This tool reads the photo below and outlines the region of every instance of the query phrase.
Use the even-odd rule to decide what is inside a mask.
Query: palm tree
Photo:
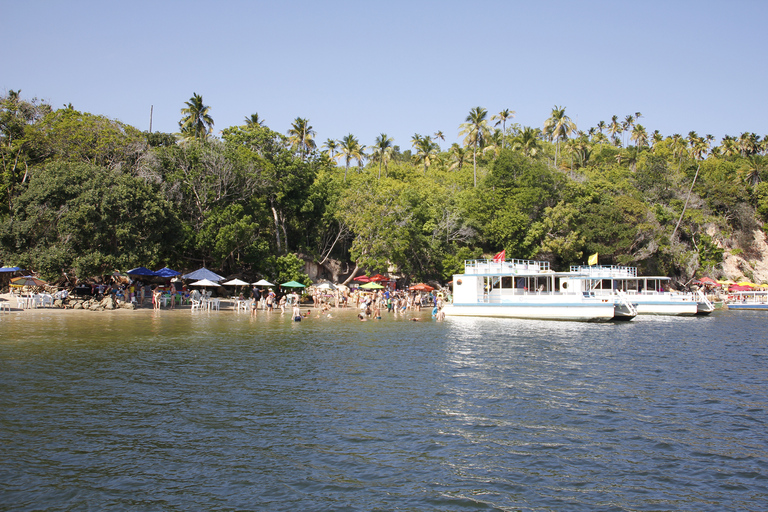
[[[445,137],[442,131],[438,130],[438,131],[434,133],[434,137],[435,141],[440,140],[445,141]]]
[[[358,141],[351,133],[341,139],[339,150],[343,156],[345,161],[345,168],[344,181],[346,181],[347,174],[352,158],[357,159],[360,164],[364,157],[363,148]]]
[[[453,161],[448,170],[462,169],[464,162],[466,158],[466,149],[461,146],[457,143],[452,143],[450,150],[451,157]]]
[[[502,134],[506,137],[506,122],[507,120],[515,117],[516,111],[512,111],[508,109],[505,109],[497,114],[492,116],[490,120],[497,120],[494,126],[499,126],[497,125],[502,124]],[[502,144],[503,147],[503,141]]]
[[[618,136],[621,131],[621,125],[618,121],[618,116],[613,115],[610,123],[608,126],[608,131],[613,141],[615,146],[620,146],[620,142]]]
[[[265,121],[259,117],[258,113],[255,113],[245,117],[245,125],[249,127],[262,127],[265,125]]]
[[[556,148],[554,165],[557,167],[557,161],[559,150],[560,141],[568,139],[568,136],[576,130],[576,125],[565,113],[565,107],[560,107],[556,105],[553,109],[549,118],[544,122],[544,130],[550,137],[556,141]]]
[[[504,140],[504,136],[501,129],[496,128],[493,132],[488,138],[486,147],[482,150],[484,155],[488,152],[493,152],[494,159],[498,157],[500,153],[503,148]]]
[[[418,134],[414,134],[412,138],[412,145],[416,151],[413,159],[418,163],[423,163],[425,175],[428,168],[437,156],[439,148],[437,144],[433,142],[430,136],[422,136]]]
[[[648,146],[648,135],[645,128],[641,125],[638,124],[634,126],[630,139],[634,141],[637,148],[642,148]]]
[[[375,140],[372,150],[371,156],[373,161],[378,161],[379,167],[378,179],[380,180],[382,164],[387,170],[387,165],[394,151],[393,139],[382,133]]]
[[[477,149],[484,144],[490,130],[487,123],[487,110],[479,106],[471,109],[464,123],[460,125],[460,130],[459,135],[465,135],[464,142],[465,146],[473,145],[473,150],[474,185],[476,188],[477,182],[476,161]]]
[[[315,132],[312,126],[309,125],[308,119],[297,117],[293,122],[290,129],[288,131],[288,140],[292,146],[298,149],[301,155],[303,160],[305,160],[308,152],[317,147],[314,138]]]
[[[749,166],[739,171],[743,180],[754,188],[761,182],[761,175],[765,168],[765,160],[763,156],[759,155],[751,155],[748,159]]]
[[[535,157],[538,153],[540,149],[539,139],[541,134],[540,129],[526,126],[512,141],[512,148],[515,150],[519,150],[523,152],[524,156],[529,157]]]
[[[734,156],[739,153],[739,147],[737,139],[729,135],[725,135],[721,142],[721,155],[725,157],[730,157]]]
[[[181,112],[184,116],[179,123],[181,133],[184,139],[196,139],[205,140],[212,131],[214,122],[209,113],[210,107],[204,105],[202,96],[194,93],[189,101],[185,102],[186,107],[182,108]]]
[[[325,150],[324,152],[329,154],[330,160],[335,160],[339,157],[336,154],[336,152],[339,147],[339,143],[334,139],[328,138],[322,146]]]

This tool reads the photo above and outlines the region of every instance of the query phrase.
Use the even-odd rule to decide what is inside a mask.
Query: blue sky
[[[767,135],[768,103],[766,99],[768,2],[760,0],[706,1],[464,1],[216,1],[0,1],[4,44],[0,45],[0,92],[21,89],[23,99],[40,98],[58,107],[68,103],[81,110],[113,118],[145,130],[149,128],[150,106],[154,106],[153,130],[175,133],[183,104],[194,92],[202,95],[215,122],[215,131],[243,123],[244,117],[257,112],[273,130],[285,133],[296,116],[309,118],[319,143],[351,133],[368,146],[380,132],[388,133],[402,149],[409,149],[412,134],[445,133],[443,148],[458,140],[459,127],[472,107],[483,106],[492,114],[506,108],[517,111],[515,122],[540,128],[555,105],[566,107],[566,112],[584,131],[601,120],[642,112],[641,125],[665,134],[696,132],[720,137],[748,131]]]

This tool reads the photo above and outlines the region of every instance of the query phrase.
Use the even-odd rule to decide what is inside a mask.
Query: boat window
[[[513,288],[513,284],[512,277],[502,277],[501,282],[501,287],[507,289]]]

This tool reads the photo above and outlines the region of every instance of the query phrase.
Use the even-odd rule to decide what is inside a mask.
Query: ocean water
[[[171,311],[99,312],[28,311],[0,315],[0,510],[325,510],[332,511],[527,510],[665,510],[768,510],[768,355],[765,312],[718,312],[703,318],[639,317],[629,323],[603,324],[460,318],[434,322],[428,312],[359,323],[351,311],[294,323],[287,314]]]

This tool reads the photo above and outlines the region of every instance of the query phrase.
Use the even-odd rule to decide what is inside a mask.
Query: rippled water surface
[[[437,323],[424,314],[418,323],[386,316],[381,321],[357,322],[352,312],[292,324],[287,316],[261,314],[255,318],[232,312],[147,311],[106,313],[25,311],[0,316],[0,510],[538,510],[766,510],[768,506],[768,356],[765,312],[718,312],[707,318],[641,318],[615,325],[456,318]]]

